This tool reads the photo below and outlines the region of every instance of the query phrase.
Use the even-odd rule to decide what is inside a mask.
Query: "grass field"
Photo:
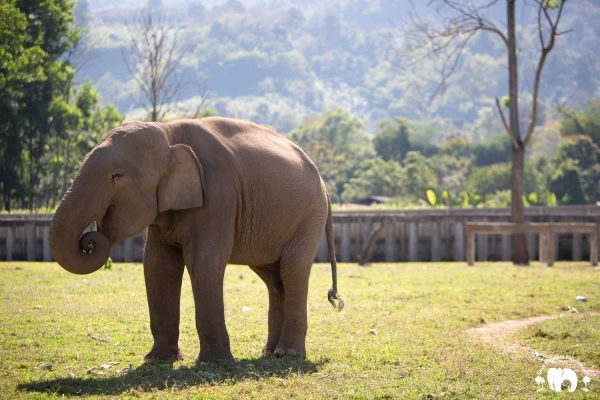
[[[194,364],[199,348],[193,317],[194,307],[188,278],[184,281],[180,346],[186,359],[173,364],[143,364],[143,357],[152,345],[141,264],[115,264],[112,270],[102,270],[86,277],[69,274],[53,263],[0,262],[0,398],[53,398],[76,396],[92,398],[207,398],[232,399],[258,398],[391,399],[477,399],[600,398],[600,385],[593,379],[587,392],[555,394],[547,390],[537,394],[534,379],[541,365],[533,356],[501,352],[472,338],[467,329],[502,320],[562,313],[561,307],[576,306],[581,313],[600,312],[600,271],[583,264],[560,264],[552,269],[538,265],[521,269],[507,264],[479,264],[472,268],[459,263],[411,264],[380,264],[365,268],[343,263],[339,269],[340,291],[347,307],[339,314],[325,300],[331,273],[327,264],[314,265],[309,296],[309,328],[306,360],[260,357],[266,337],[267,294],[263,284],[247,267],[229,266],[225,284],[226,319],[236,363],[227,365]],[[547,322],[522,333],[521,340],[559,353],[583,340],[583,348],[594,346],[595,352],[580,350],[573,354],[598,367],[598,318],[567,319]],[[577,295],[587,296],[588,303],[574,303]]]
[[[564,355],[573,357],[596,369],[600,369],[600,315],[582,315],[584,316],[575,315],[568,318],[564,318],[546,321],[523,330],[521,337],[522,342],[527,344],[537,349],[551,352],[558,355]]]

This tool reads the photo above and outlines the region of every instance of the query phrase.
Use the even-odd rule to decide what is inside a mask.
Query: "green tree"
[[[566,204],[583,204],[586,202],[582,188],[581,175],[581,171],[576,161],[572,159],[566,159],[556,165],[556,166],[551,177],[550,188],[556,195],[561,203]]]
[[[451,135],[444,141],[440,147],[440,153],[456,158],[466,158],[470,159],[472,156],[472,147],[469,141],[462,135],[457,133]]]
[[[589,136],[596,145],[600,146],[600,100],[594,99],[588,102],[583,112],[578,112],[572,108],[562,107],[558,109],[561,115],[561,133],[563,136],[580,135]]]
[[[404,174],[403,169],[397,161],[393,160],[384,160],[376,156],[375,158],[364,160],[347,183],[344,184],[344,190],[342,196],[342,200],[346,203],[352,202],[358,199],[367,197],[371,195],[396,196],[400,195],[404,186]]]
[[[497,163],[494,164],[474,169],[467,180],[467,188],[469,192],[481,194],[485,198],[499,191],[510,190],[510,176],[511,167],[510,163]]]
[[[474,168],[467,179],[466,188],[469,193],[475,193],[481,195],[485,202],[499,195],[504,198],[504,192],[510,189],[511,185],[511,166],[510,162],[504,162],[481,167]],[[525,167],[525,174],[524,192],[528,194],[535,193],[534,197],[544,199],[548,197],[547,181],[542,171],[538,169],[536,164],[528,162]],[[511,205],[509,200],[506,205]]]
[[[498,163],[511,161],[511,141],[506,135],[496,135],[483,140],[473,145],[474,164],[478,166],[485,166]]]
[[[426,198],[426,191],[429,189],[438,190],[439,184],[438,178],[431,164],[433,160],[427,158],[419,152],[415,151],[409,151],[404,160],[404,168],[405,176],[404,183],[405,197],[414,201],[417,201]]]
[[[83,156],[83,149],[89,150],[89,144],[81,145],[80,134],[84,131],[93,132],[96,139],[101,129],[104,133],[122,119],[113,107],[99,108],[97,92],[86,82],[78,92],[73,88],[74,71],[67,57],[77,43],[79,34],[73,23],[71,2],[67,0],[51,0],[37,1],[11,0],[0,5],[0,60],[0,87],[3,93],[0,103],[2,141],[0,145],[0,167],[3,207],[8,210],[14,207],[34,209],[44,205],[48,207],[53,205],[66,186],[65,181]]]
[[[557,196],[561,203],[570,204],[577,204],[594,203],[600,200],[600,148],[589,136],[581,135],[564,136],[555,154],[553,162],[554,167],[550,180],[550,188]]]
[[[11,201],[13,197],[22,195],[25,189],[20,178],[20,172],[23,166],[21,155],[23,149],[21,125],[23,121],[22,112],[26,104],[25,100],[26,94],[32,83],[47,79],[43,67],[45,53],[39,45],[27,45],[28,25],[28,16],[19,9],[15,0],[0,3],[0,61],[0,102],[0,132],[1,136],[0,145],[0,187],[2,199],[2,206],[6,209],[11,209]]]
[[[53,105],[53,119],[50,125],[51,133],[48,146],[52,151],[47,151],[42,162],[47,166],[46,180],[41,191],[46,207],[52,207],[59,200],[59,196],[67,190],[81,162],[87,153],[112,129],[120,124],[124,118],[117,110],[114,105],[101,106],[100,96],[90,81],[85,81],[78,90],[71,93],[70,100],[56,99]]]
[[[387,119],[380,122],[379,130],[373,140],[374,145],[378,155],[384,160],[394,160],[401,164],[407,152],[411,150],[411,138],[412,134],[407,120],[403,118],[398,118],[394,121]]]
[[[69,92],[74,75],[72,67],[64,55],[68,50],[72,49],[78,38],[78,31],[72,28],[71,2],[64,0],[29,1],[19,0],[15,2],[20,11],[27,16],[27,25],[24,44],[26,48],[38,46],[45,53],[40,66],[44,76],[25,85],[22,107],[18,114],[18,126],[20,133],[20,139],[24,145],[22,160],[25,167],[21,175],[24,185],[23,207],[32,209],[41,205],[38,201],[41,197],[38,191],[44,172],[43,158],[49,138],[50,125],[55,107],[55,99],[68,97]]]
[[[312,120],[307,121],[299,126],[290,133],[290,138],[304,149],[318,167],[333,200],[339,202],[344,190],[344,185],[353,176],[354,172],[363,161],[374,156],[375,152],[363,122],[358,117],[338,108]]]

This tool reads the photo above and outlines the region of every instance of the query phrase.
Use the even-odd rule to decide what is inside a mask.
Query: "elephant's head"
[[[50,249],[55,259],[64,269],[77,274],[86,274],[98,270],[109,258],[111,245],[127,238],[142,230],[154,221],[159,212],[199,207],[204,204],[203,172],[202,167],[192,149],[184,144],[169,145],[165,130],[159,124],[134,122],[126,124],[112,131],[88,154],[71,186],[61,201],[50,226]],[[84,229],[95,221],[99,230],[82,235]]]

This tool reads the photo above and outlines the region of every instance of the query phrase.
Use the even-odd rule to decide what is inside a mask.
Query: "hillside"
[[[444,128],[450,133],[458,129],[473,139],[500,131],[492,99],[506,95],[506,72],[504,50],[495,38],[483,33],[473,41],[443,96],[429,99],[437,83],[437,61],[428,59],[412,66],[401,52],[403,39],[399,26],[411,13],[410,2],[353,0],[330,2],[282,0],[239,2],[232,0],[227,2],[209,1],[202,2],[164,1],[161,14],[180,30],[188,51],[182,61],[190,83],[180,93],[177,115],[185,116],[195,108],[203,82],[209,93],[209,103],[219,114],[250,119],[273,126],[285,132],[290,131],[306,117],[335,108],[342,108],[360,116],[373,129],[380,119],[400,116]],[[574,31],[561,37],[544,73],[542,96],[545,111],[551,116],[558,104],[579,106],[600,93],[600,55],[590,49],[600,49],[600,6],[596,1],[583,0],[567,5],[563,28]],[[120,111],[131,117],[144,118],[138,90],[123,61],[122,52],[128,48],[127,24],[140,12],[139,2],[104,0],[90,4],[86,22],[88,50],[78,70],[78,80],[91,79],[105,101],[116,103]],[[525,85],[532,80],[536,40],[530,11],[524,6],[520,11],[521,34],[521,76]],[[502,22],[503,9],[492,9],[490,17]],[[441,18],[429,10],[417,10],[428,19]],[[529,94],[523,93],[522,98],[526,102]]]

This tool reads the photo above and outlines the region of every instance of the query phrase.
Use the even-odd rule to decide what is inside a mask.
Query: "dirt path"
[[[469,334],[476,339],[488,344],[493,347],[525,358],[534,357],[547,365],[558,364],[562,367],[567,367],[572,369],[579,373],[585,374],[591,377],[600,378],[600,370],[587,367],[581,362],[573,358],[566,356],[559,356],[547,353],[539,352],[528,346],[518,343],[515,337],[517,332],[531,325],[539,323],[548,320],[560,318],[560,314],[553,316],[545,316],[533,317],[517,320],[510,320],[469,329]],[[596,312],[589,315],[598,315]]]

